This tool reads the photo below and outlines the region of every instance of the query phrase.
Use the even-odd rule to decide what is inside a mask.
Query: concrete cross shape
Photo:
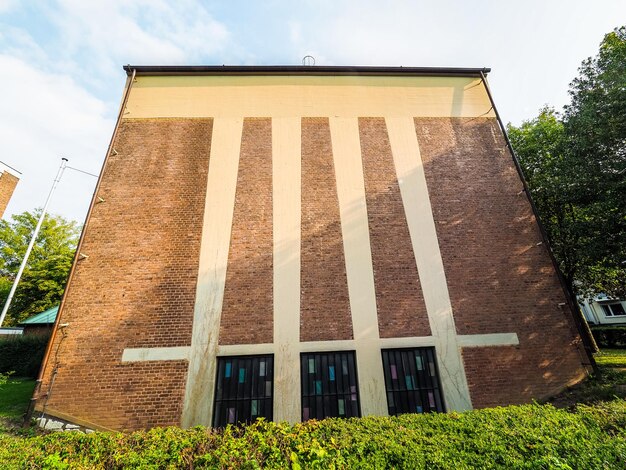
[[[519,345],[517,333],[457,335],[450,298],[413,120],[411,116],[385,117],[386,124],[432,335],[419,337],[380,338],[379,333],[358,124],[358,116],[330,117],[330,125],[353,328],[353,340],[300,342],[300,265],[301,117],[272,117],[273,184],[274,342],[270,344],[219,345],[218,340],[234,205],[243,121],[243,117],[223,116],[214,120],[191,345],[183,347],[129,348],[123,351],[122,362],[188,360],[189,364],[182,419],[182,426],[211,425],[217,356],[274,353],[274,420],[300,422],[300,352],[356,350],[362,415],[386,415],[388,410],[380,349],[391,348],[434,346],[436,353],[444,399],[448,410],[466,410],[472,408],[469,390],[460,348]]]

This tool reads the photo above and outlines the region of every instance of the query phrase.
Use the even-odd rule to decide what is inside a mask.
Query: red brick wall
[[[328,118],[302,118],[302,168],[301,261],[301,326],[300,337],[301,341],[311,341],[352,339],[352,326],[340,218],[329,123]]]
[[[372,259],[373,265],[380,336],[384,338],[430,335],[430,329],[411,241],[384,118],[359,118],[360,139],[364,174]]]
[[[96,204],[86,227],[81,252],[89,256],[78,263],[68,288],[59,323],[70,323],[66,330],[67,338],[58,333],[44,377],[43,392],[47,389],[56,360],[54,354],[60,341],[59,366],[47,408],[115,429],[132,429],[179,423],[187,371],[187,361],[167,361],[136,363],[121,363],[123,349],[133,347],[186,346],[190,345],[212,126],[212,119],[142,119],[122,121],[114,147],[118,153],[109,157],[97,195],[106,201]]]
[[[19,180],[16,176],[6,171],[5,171],[0,174],[0,218],[2,217],[11,198],[15,188]]]
[[[464,349],[463,354],[474,407],[527,401],[532,397],[542,397],[582,375],[581,354],[575,343],[579,340],[570,311],[558,304],[565,302],[564,294],[537,225],[517,172],[495,119],[415,118],[415,124],[458,334],[471,334],[516,332],[521,344],[517,347]]]
[[[272,131],[270,118],[245,118],[243,128],[234,211],[219,339],[220,344],[242,344],[271,343],[273,339],[273,277],[272,178]]]
[[[87,226],[81,251],[89,257],[79,262],[69,285],[60,323],[69,323],[64,336],[58,333],[44,378],[43,391],[47,390],[54,367],[59,366],[47,408],[118,430],[179,424],[187,372],[187,361],[120,363],[124,348],[139,347],[190,346],[212,127],[212,119],[143,119],[122,121],[114,147],[118,153],[109,158],[98,194],[105,202],[96,204]],[[565,299],[534,218],[520,180],[494,119],[418,118],[415,123],[458,334],[518,333],[520,346],[466,348],[462,351],[474,407],[525,401],[554,392],[583,373],[577,335],[569,311],[559,306]],[[269,118],[246,118],[244,124],[220,335],[221,344],[272,342],[272,197],[271,122]],[[301,341],[352,339],[352,325],[329,123],[327,118],[306,118],[302,120]],[[427,316],[383,118],[363,118],[359,120],[380,332],[382,337],[429,335]]]

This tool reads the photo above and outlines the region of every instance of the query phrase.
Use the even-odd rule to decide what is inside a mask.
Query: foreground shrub
[[[0,373],[13,372],[15,377],[29,377],[33,378],[37,376],[44,355],[48,340],[48,336],[30,335],[12,335],[11,337],[0,340]]]
[[[164,428],[132,433],[59,433],[29,438],[0,435],[0,468],[7,468],[270,468],[463,468],[589,469],[626,468],[626,401],[619,400],[591,407],[581,406],[574,412],[556,409],[550,405],[530,405],[488,409],[462,413],[373,417],[346,420],[334,419],[291,425],[260,421],[241,428],[230,427],[218,432],[199,427],[194,429]]]

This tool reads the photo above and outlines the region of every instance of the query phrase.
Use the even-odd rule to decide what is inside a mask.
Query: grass
[[[626,349],[605,349],[595,355],[596,363],[601,367],[605,367],[626,368]]]
[[[24,415],[29,405],[35,385],[35,380],[26,378],[10,378],[6,379],[4,375],[0,384],[0,436],[4,434],[24,435],[24,432],[20,429]],[[37,431],[27,432],[26,435],[36,433]]]
[[[594,404],[603,401],[610,401],[616,399],[626,399],[626,350],[622,349],[605,349],[595,355],[599,371],[584,381],[563,391],[563,392],[547,401],[560,408],[572,408],[579,404]]]
[[[10,378],[5,385],[0,385],[0,418],[12,420],[21,420],[27,409],[34,390],[35,380],[19,378]]]

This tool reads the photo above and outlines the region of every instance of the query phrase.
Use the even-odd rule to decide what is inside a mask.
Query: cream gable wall
[[[456,77],[264,76],[138,76],[128,102],[124,118],[153,118],[210,117],[215,119],[209,172],[192,343],[188,348],[148,348],[126,349],[122,362],[188,358],[189,368],[182,421],[183,425],[211,424],[216,355],[275,354],[274,418],[294,422],[300,419],[299,353],[310,351],[356,350],[362,415],[387,415],[387,408],[380,348],[435,346],[447,410],[464,410],[472,407],[460,348],[518,344],[517,334],[457,336],[415,131],[412,117],[494,117],[493,107],[479,78]],[[242,122],[244,117],[271,117],[273,138],[274,312],[274,344],[218,345],[217,339],[233,210]],[[302,117],[329,117],[354,336],[352,341],[299,342],[300,204],[300,126]],[[432,336],[407,338],[378,338],[376,304],[357,118],[363,116],[385,117],[426,304]]]
[[[372,77],[350,76],[143,76],[137,78],[126,108],[125,118],[175,117],[315,117],[324,116],[359,117],[363,116],[406,117],[495,117],[489,98],[480,79],[465,77]]]

